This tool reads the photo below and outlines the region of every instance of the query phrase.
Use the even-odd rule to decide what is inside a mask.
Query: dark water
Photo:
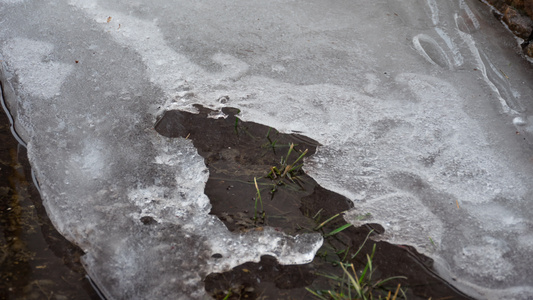
[[[94,291],[85,276],[85,272],[79,261],[82,251],[74,245],[65,240],[54,228],[50,222],[42,205],[39,194],[32,182],[30,169],[25,148],[17,143],[10,132],[9,121],[3,110],[0,108],[0,299],[100,299]]]

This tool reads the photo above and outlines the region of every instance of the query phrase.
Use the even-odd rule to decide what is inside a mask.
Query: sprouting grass
[[[258,200],[261,206],[261,209],[259,213],[260,213],[262,218],[264,218],[265,212],[264,214],[263,204],[261,196],[261,192],[258,185],[256,177],[254,177],[254,182],[256,190],[255,204],[254,209],[254,220],[257,220],[258,210],[258,206],[257,208]]]
[[[399,297],[406,299],[405,293],[401,288],[400,284],[394,289],[388,289],[385,284],[396,279],[405,279],[405,277],[399,276],[391,277],[381,280],[373,280],[374,269],[373,262],[376,246],[374,245],[371,255],[367,255],[367,262],[363,270],[358,273],[353,263],[339,262],[342,271],[342,275],[318,274],[334,282],[334,288],[327,290],[313,290],[307,287],[305,289],[317,298],[325,300],[331,299],[338,300],[356,299],[361,300],[380,299],[395,300]],[[337,254],[343,254],[346,259],[346,253],[342,252]]]
[[[265,137],[266,138],[268,142],[267,142],[260,147],[265,148],[271,148],[274,154],[276,154],[276,150],[279,148],[289,148],[290,146],[290,144],[280,144],[278,140],[271,137],[271,134],[274,130],[274,133],[278,133],[275,129],[271,128],[269,128]]]
[[[348,228],[348,227],[352,226],[352,224],[348,224],[350,223],[346,224],[337,228],[329,233],[323,236],[326,237],[332,236],[334,235]]]
[[[243,132],[253,140],[258,139],[250,133],[245,125],[241,124],[240,119],[237,115],[242,111],[238,110],[237,111],[236,115],[235,113],[234,131],[237,136],[239,136],[241,131],[242,132]]]
[[[268,132],[267,130],[267,134],[266,137],[269,143],[267,144],[266,145],[272,148],[274,154],[276,154],[276,145],[278,141],[276,140],[272,141],[272,139],[270,137],[270,133],[272,128],[269,128]]]
[[[279,166],[272,166],[269,171],[267,177],[273,180],[280,178],[287,178],[292,179],[301,168],[304,164],[296,164],[307,154],[308,150],[307,148],[305,151],[299,151],[299,155],[296,160],[289,164],[289,159],[292,153],[296,151],[294,143],[279,145],[277,140],[273,140],[270,136],[272,129],[273,128],[269,128],[266,135],[266,139],[269,141],[262,147],[268,147],[272,149],[275,155],[276,153],[276,148],[289,147],[288,151],[285,157],[282,155]]]
[[[341,213],[336,214],[333,216],[329,218],[325,221],[321,223],[316,227],[313,229],[316,231],[318,230],[327,224],[331,221],[339,216],[345,212],[341,212]],[[320,212],[320,211],[312,218],[315,219],[319,216]]]
[[[366,284],[365,281],[364,275],[358,276],[353,264],[346,265],[340,264],[343,271],[343,277],[329,276],[325,276],[339,283],[339,291],[329,290],[323,290],[315,291],[306,287],[306,290],[315,296],[316,298],[326,300],[332,299],[337,300],[346,300],[350,299],[363,300],[378,299],[395,300],[399,297],[406,299],[405,293],[403,291],[400,284],[397,285],[396,289],[385,292],[381,295],[375,296],[371,293],[372,289],[378,288],[388,281],[397,278],[389,278],[386,280],[379,281],[371,285]],[[372,264],[367,264],[368,266]]]
[[[238,130],[239,124],[239,119],[236,115],[240,113],[240,110],[237,110],[237,112],[235,116],[235,120],[234,127],[235,134],[237,134],[238,136],[239,132]]]
[[[256,190],[255,204],[256,210],[255,208],[254,220],[257,220],[257,215],[258,211],[257,207],[258,201],[262,204],[261,192],[258,185],[266,186],[265,185],[269,186],[269,190],[272,200],[279,187],[283,187],[295,191],[304,189],[302,184],[304,181],[299,178],[303,164],[298,163],[304,158],[308,151],[308,148],[304,151],[297,151],[295,148],[295,144],[292,143],[288,145],[289,149],[286,155],[281,157],[280,165],[271,167],[265,178],[271,180],[267,183],[258,183],[258,179],[254,176],[254,182]],[[273,141],[270,138],[270,128],[266,136],[270,143],[270,147],[276,148],[277,140]],[[298,157],[292,161],[290,160],[291,154],[299,152]]]
[[[289,149],[285,157],[282,156],[280,162],[280,166],[275,166],[271,167],[269,172],[266,177],[272,180],[282,180],[286,178],[292,182],[297,183],[299,179],[298,176],[300,173],[301,168],[304,164],[298,164],[305,156],[308,152],[308,149],[300,153],[300,155],[291,163],[289,163],[289,159],[291,154],[297,151],[293,149],[295,145],[292,142],[289,146]]]
[[[328,279],[332,282],[332,289],[314,290],[306,286],[306,290],[319,299],[331,299],[336,300],[359,299],[364,300],[383,299],[392,300],[401,299],[406,299],[405,293],[399,284],[395,289],[388,288],[387,284],[392,280],[406,278],[399,276],[391,277],[381,280],[377,280],[373,278],[375,269],[373,262],[376,249],[376,245],[374,244],[371,254],[366,256],[366,263],[362,270],[358,272],[354,264],[352,263],[359,254],[368,240],[373,231],[371,230],[357,251],[352,255],[350,255],[350,248],[342,249],[334,253],[338,260],[332,263],[335,266],[340,266],[342,270],[341,274],[334,275],[330,274],[317,274]],[[328,233],[322,233],[325,239],[330,238],[353,225],[348,223],[337,227]],[[344,213],[342,212],[329,218],[315,227],[315,231],[323,229],[322,228]],[[317,256],[327,260],[333,253],[328,254],[328,250],[318,251]],[[321,210],[313,218],[318,222]]]
[[[232,295],[231,288],[223,299],[224,300],[228,300],[231,295],[232,297]]]

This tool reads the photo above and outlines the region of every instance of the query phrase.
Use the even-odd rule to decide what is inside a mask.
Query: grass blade
[[[320,295],[316,292],[307,287],[305,289],[312,294],[318,298],[324,300],[328,300],[328,299],[321,295]]]
[[[225,297],[222,299],[225,300],[229,299],[229,298],[232,294],[231,290],[229,290]]]
[[[329,222],[339,216],[342,213],[339,213],[329,218],[325,221],[318,225],[314,230],[319,230],[321,228]]]
[[[254,177],[255,189],[256,187],[257,195],[255,201],[255,206],[254,219],[257,220],[257,214],[258,210],[257,209],[257,204],[258,200],[259,200],[261,207],[261,212],[263,212],[263,203],[262,201],[260,189],[259,189],[256,177]]]
[[[407,279],[407,277],[403,276],[393,276],[395,277],[391,277],[380,281],[373,285],[375,286],[373,287],[377,287],[384,284],[384,283],[388,282],[392,280],[399,279]]]
[[[240,113],[240,110],[237,110],[237,114],[235,115],[235,119],[234,130],[237,135],[239,135],[238,127],[239,125],[239,119],[236,115]]]
[[[348,270],[345,267],[343,263],[340,263],[341,267],[351,283],[356,290],[357,294],[360,295],[361,295],[361,287],[359,283],[359,280],[356,280],[357,276],[354,272],[354,276],[352,276]],[[351,264],[351,265],[353,269],[353,264]],[[355,279],[354,277],[355,275]]]
[[[400,290],[401,284],[398,284],[397,288],[393,297],[392,300],[396,300],[399,292]]]
[[[346,224],[336,229],[325,235],[324,236],[324,237],[328,237],[336,234],[342,231],[351,226],[352,226],[352,224],[348,224],[350,223]]]
[[[284,167],[286,165],[289,157],[294,148],[294,144],[292,143],[291,142],[289,149],[285,158],[283,160],[283,157],[281,163]]]
[[[357,251],[351,258],[352,259],[354,259],[360,252],[366,243],[370,236],[373,232],[374,230],[372,229],[368,234],[366,238],[365,239],[362,244]]]
[[[368,275],[367,281],[370,281],[371,279],[371,275],[373,271],[372,266],[372,262],[374,254],[375,254],[376,244],[374,244],[371,256],[370,257],[367,253],[367,263],[360,277],[360,283],[364,279],[368,271],[369,277]]]
[[[322,208],[311,218],[316,219],[318,217],[321,212],[322,212],[323,208]],[[317,230],[316,228],[315,230]]]
[[[292,163],[291,167],[292,166],[294,165],[306,155],[308,151],[308,149],[307,149]]]

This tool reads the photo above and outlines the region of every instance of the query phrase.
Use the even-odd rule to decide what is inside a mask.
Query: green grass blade
[[[292,164],[293,165],[295,164],[300,160],[307,154],[308,150],[307,148]]]
[[[316,219],[320,214],[323,210],[323,208],[321,208],[312,218],[312,219]]]
[[[353,259],[360,253],[360,252],[366,243],[370,236],[374,231],[373,228],[368,234],[367,236],[360,247],[359,248],[357,252],[350,258]]]
[[[328,300],[328,299],[321,295],[320,295],[316,292],[307,287],[305,289],[316,297],[323,300]]]
[[[374,287],[378,287],[389,281],[397,279],[407,279],[407,277],[403,276],[395,276],[393,277],[387,278],[378,282],[373,285]]]
[[[332,231],[324,236],[324,237],[328,237],[336,234],[342,231],[351,226],[352,226],[352,224],[348,224],[350,223],[346,224]]]
[[[368,271],[371,267],[371,262],[368,255],[367,254],[367,259],[368,259],[367,263],[359,278],[359,282],[361,285],[364,279],[365,281],[365,277]]]
[[[334,275],[330,275],[326,274],[317,273],[317,275],[330,279],[336,281],[342,281],[342,278]]]
[[[281,163],[284,167],[287,163],[288,159],[294,148],[294,144],[292,143],[291,142],[289,149],[285,158],[283,160],[283,157]]]
[[[328,292],[330,296],[333,300],[342,300],[342,298],[336,295],[335,295],[330,291],[328,291]]]
[[[254,181],[257,193],[257,198],[259,199],[261,206],[261,211],[263,211],[263,201],[262,203],[261,193],[258,186],[256,177],[254,177]]]
[[[293,170],[294,170],[294,165],[302,158],[307,154],[308,150],[307,148],[294,162],[286,167],[285,171],[282,176],[283,177],[289,172]],[[291,144],[291,147],[289,151],[290,153],[292,149],[294,144]],[[288,153],[286,160],[285,158],[285,163],[287,162],[288,156],[289,155]]]
[[[300,164],[291,168],[289,171],[289,173],[294,173],[300,169],[303,165],[303,164],[304,163]]]
[[[342,213],[339,213],[331,217],[317,226],[314,230],[318,230],[328,223],[329,222],[339,216]]]
[[[374,244],[372,252],[370,256],[367,253],[367,263],[360,277],[360,282],[366,278],[364,277],[367,277],[365,281],[370,282],[373,270],[372,263],[373,258],[375,253],[376,245],[377,244]],[[366,276],[367,274],[368,272],[368,276]]]
[[[234,128],[235,132],[238,136],[239,133],[238,130],[239,122],[239,118],[236,116],[235,117],[235,121]],[[240,109],[239,111],[238,109],[236,115],[239,114],[240,113]]]
[[[353,277],[348,270],[345,267],[343,263],[340,263],[341,267],[351,283],[355,289],[358,295],[361,296],[361,285],[360,285],[358,280],[356,280],[357,275],[355,273]]]
[[[222,299],[225,300],[229,299],[229,298],[232,294],[231,290],[229,290],[225,297]]]

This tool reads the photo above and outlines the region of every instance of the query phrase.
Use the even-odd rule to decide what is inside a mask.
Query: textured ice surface
[[[4,86],[13,87],[18,99],[7,99],[17,119],[18,129],[29,143],[29,151],[51,219],[61,232],[88,252],[85,259],[88,271],[109,296],[129,298],[203,297],[202,276],[271,253],[283,263],[301,263],[309,260],[322,241],[315,236],[288,237],[268,229],[243,235],[230,234],[217,219],[207,214],[211,205],[202,190],[209,174],[189,140],[161,138],[151,127],[165,109],[193,110],[192,104],[199,103],[214,108],[229,106],[240,108],[242,119],[263,123],[284,132],[299,131],[324,145],[306,163],[306,170],[323,186],[348,196],[356,205],[346,218],[356,224],[358,215],[372,214],[365,222],[381,223],[387,232],[381,238],[413,246],[434,258],[441,275],[472,295],[482,298],[526,299],[533,291],[531,282],[533,261],[532,154],[533,131],[531,67],[518,53],[516,41],[491,17],[487,7],[479,2],[422,0],[340,1],[107,1],[83,0],[45,1],[0,1],[0,47]],[[210,257],[220,252],[221,260]]]

